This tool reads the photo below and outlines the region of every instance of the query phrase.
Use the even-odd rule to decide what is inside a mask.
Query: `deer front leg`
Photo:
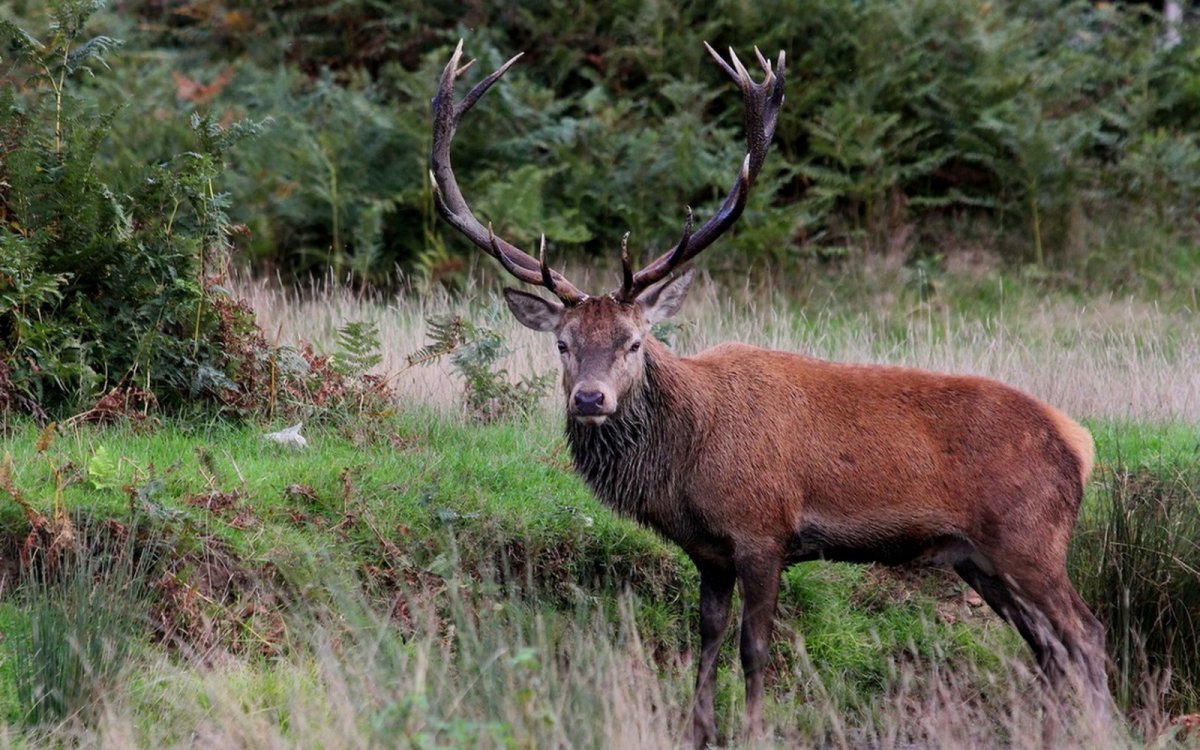
[[[692,738],[696,748],[703,748],[716,741],[716,731],[714,707],[714,687],[718,654],[729,622],[730,608],[735,578],[732,570],[696,563],[700,573],[700,603],[699,607],[701,644],[696,681],[692,725]]]
[[[764,683],[763,671],[769,658],[770,639],[782,570],[782,558],[775,556],[761,556],[750,560],[741,559],[737,561],[737,574],[742,590],[743,608],[741,632],[740,653],[745,680],[746,706],[746,736],[752,740],[763,735],[761,711]]]

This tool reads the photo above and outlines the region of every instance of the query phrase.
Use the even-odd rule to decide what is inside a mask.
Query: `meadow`
[[[677,747],[687,720],[696,653],[697,573],[677,549],[599,506],[569,467],[553,343],[518,326],[501,306],[495,268],[439,224],[427,175],[430,100],[437,76],[459,38],[486,69],[522,49],[529,52],[464,125],[454,154],[468,196],[498,232],[523,244],[545,232],[556,264],[590,291],[616,286],[618,238],[630,230],[639,256],[677,233],[685,205],[711,216],[742,157],[739,100],[703,55],[701,41],[787,52],[787,108],[740,224],[697,262],[702,278],[680,314],[654,332],[683,355],[729,339],[843,361],[887,363],[996,377],[1061,408],[1092,429],[1098,460],[1074,537],[1069,573],[1107,628],[1110,682],[1119,720],[1062,726],[1061,745],[1095,748],[1196,748],[1200,718],[1200,246],[1200,37],[1191,18],[1166,45],[1159,16],[1134,3],[844,0],[471,4],[317,0],[301,3],[15,0],[0,12],[0,747]],[[786,574],[770,666],[767,747],[1043,747],[1043,710],[1031,661],[1018,637],[946,571],[806,563]],[[732,632],[722,657],[716,704],[724,744],[741,747],[742,688]],[[299,423],[305,444],[268,437]]]
[[[300,451],[263,438],[283,423],[126,416],[106,426],[80,419],[46,431],[29,422],[10,423],[0,484],[0,542],[4,551],[0,699],[4,745],[320,747],[324,746],[671,747],[681,738],[689,700],[697,583],[691,564],[668,544],[599,506],[568,468],[557,389],[548,387],[528,413],[482,423],[466,405],[463,382],[449,358],[411,367],[406,358],[425,345],[425,319],[457,313],[495,325],[511,353],[498,363],[512,379],[554,370],[551,347],[501,315],[486,277],[463,296],[369,294],[331,282],[301,291],[247,278],[234,286],[281,345],[311,342],[318,351],[338,352],[338,331],[351,321],[374,321],[380,330],[378,372],[390,374],[394,397],[387,409],[312,411]],[[1187,316],[1131,300],[1105,299],[1084,305],[1059,295],[968,293],[1003,281],[948,276],[955,303],[914,303],[885,268],[841,282],[882,290],[849,304],[844,287],[801,301],[790,291],[703,283],[667,335],[684,354],[726,338],[853,361],[881,361],[998,376],[1079,414],[1096,435],[1098,467],[1076,535],[1071,575],[1109,626],[1112,685],[1127,722],[1116,728],[1074,727],[1071,742],[1111,747],[1188,745],[1179,717],[1195,710],[1200,694],[1197,612],[1199,513],[1200,336]],[[781,600],[769,688],[771,737],[780,746],[1038,746],[1042,729],[1031,664],[1019,639],[950,573],[811,563],[790,570]],[[730,742],[737,741],[741,686],[732,642],[722,660],[717,710]]]

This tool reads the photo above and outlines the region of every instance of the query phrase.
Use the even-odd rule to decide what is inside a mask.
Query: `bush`
[[[192,118],[190,149],[168,160],[139,167],[134,178],[124,177],[128,190],[120,190],[99,163],[98,154],[120,112],[120,106],[101,106],[78,93],[84,76],[94,75],[118,43],[107,36],[85,37],[85,25],[96,4],[82,0],[53,2],[50,35],[45,43],[9,22],[0,27],[4,43],[12,50],[8,75],[21,83],[0,95],[0,136],[6,156],[0,182],[0,344],[6,352],[8,401],[40,413],[80,408],[108,390],[142,388],[169,402],[212,391],[204,373],[224,370],[214,307],[235,227],[226,215],[230,200],[216,188],[228,151],[238,140],[257,131],[256,125],[221,126],[203,117]]]
[[[156,405],[176,409],[187,403],[207,403],[243,416],[257,413],[307,417],[345,402],[375,408],[387,385],[359,370],[341,373],[314,352],[270,346],[257,326],[251,309],[224,290],[234,238],[250,231],[230,218],[232,200],[220,187],[235,146],[263,131],[263,124],[246,121],[221,122],[197,112],[157,131],[171,135],[163,140],[133,132],[162,117],[130,118],[119,105],[100,105],[95,77],[119,43],[107,36],[86,37],[84,27],[99,4],[88,0],[62,0],[51,4],[50,36],[44,43],[11,22],[0,25],[0,35],[11,50],[8,75],[19,83],[0,94],[0,140],[7,156],[0,165],[0,343],[0,414],[15,408],[46,419],[74,411],[80,418],[105,419]],[[378,214],[354,228],[355,236],[378,235]],[[353,355],[368,356],[365,338]],[[138,143],[156,153],[137,156]],[[129,158],[104,158],[106,149]],[[329,174],[336,197],[337,172]],[[176,137],[174,148],[159,152]]]

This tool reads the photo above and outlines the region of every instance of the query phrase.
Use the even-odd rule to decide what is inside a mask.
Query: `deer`
[[[658,532],[685,552],[699,572],[699,649],[689,732],[697,748],[717,742],[713,692],[718,654],[729,624],[735,585],[741,592],[740,659],[745,685],[745,732],[761,736],[764,677],[782,572],[792,564],[819,559],[893,565],[920,563],[950,567],[1028,643],[1048,691],[1077,688],[1102,712],[1109,705],[1103,628],[1067,577],[1066,552],[1095,456],[1090,432],[1054,407],[993,379],[882,365],[845,364],[728,342],[689,357],[676,355],[652,335],[651,326],[678,313],[696,273],[689,263],[738,220],[769,150],[784,97],[785,53],[773,64],[755,49],[764,80],[757,83],[731,48],[728,61],[705,42],[707,51],[743,94],[746,153],[732,187],[715,214],[696,229],[690,208],[679,242],[634,272],[625,235],[621,243],[622,283],[614,292],[589,296],[547,264],[544,234],[537,259],[502,238],[475,217],[456,182],[450,159],[451,143],[462,118],[521,55],[515,55],[456,101],[455,82],[466,74],[461,40],[441,75],[433,102],[433,134],[429,163],[434,202],[441,217],[522,283],[547,290],[553,299],[509,287],[502,294],[516,320],[532,330],[553,334],[561,359],[567,441],[574,468],[602,504]]]

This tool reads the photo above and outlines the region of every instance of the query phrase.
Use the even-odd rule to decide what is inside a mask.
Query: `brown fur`
[[[697,746],[715,740],[712,694],[716,653],[729,616],[729,599],[735,579],[743,587],[742,652],[750,727],[757,725],[766,652],[781,571],[789,564],[812,559],[940,564],[953,567],[1002,616],[1022,632],[1054,686],[1077,676],[1099,709],[1107,705],[1102,629],[1066,578],[1066,550],[1094,457],[1090,433],[1061,412],[995,380],[896,367],[840,364],[731,342],[687,358],[676,357],[648,334],[648,321],[673,313],[688,285],[632,305],[598,297],[566,309],[530,295],[509,294],[510,305],[522,321],[556,333],[564,349],[564,391],[568,398],[568,438],[577,469],[603,502],[655,529],[687,551],[701,572],[701,650],[693,724]],[[605,389],[605,415],[582,418],[571,405],[579,389]]]
[[[1086,484],[1094,464],[1094,443],[1090,432],[1059,410],[1048,405],[1043,405],[1052,421],[1056,426],[1060,434],[1078,461],[1080,468],[1081,483]]]

